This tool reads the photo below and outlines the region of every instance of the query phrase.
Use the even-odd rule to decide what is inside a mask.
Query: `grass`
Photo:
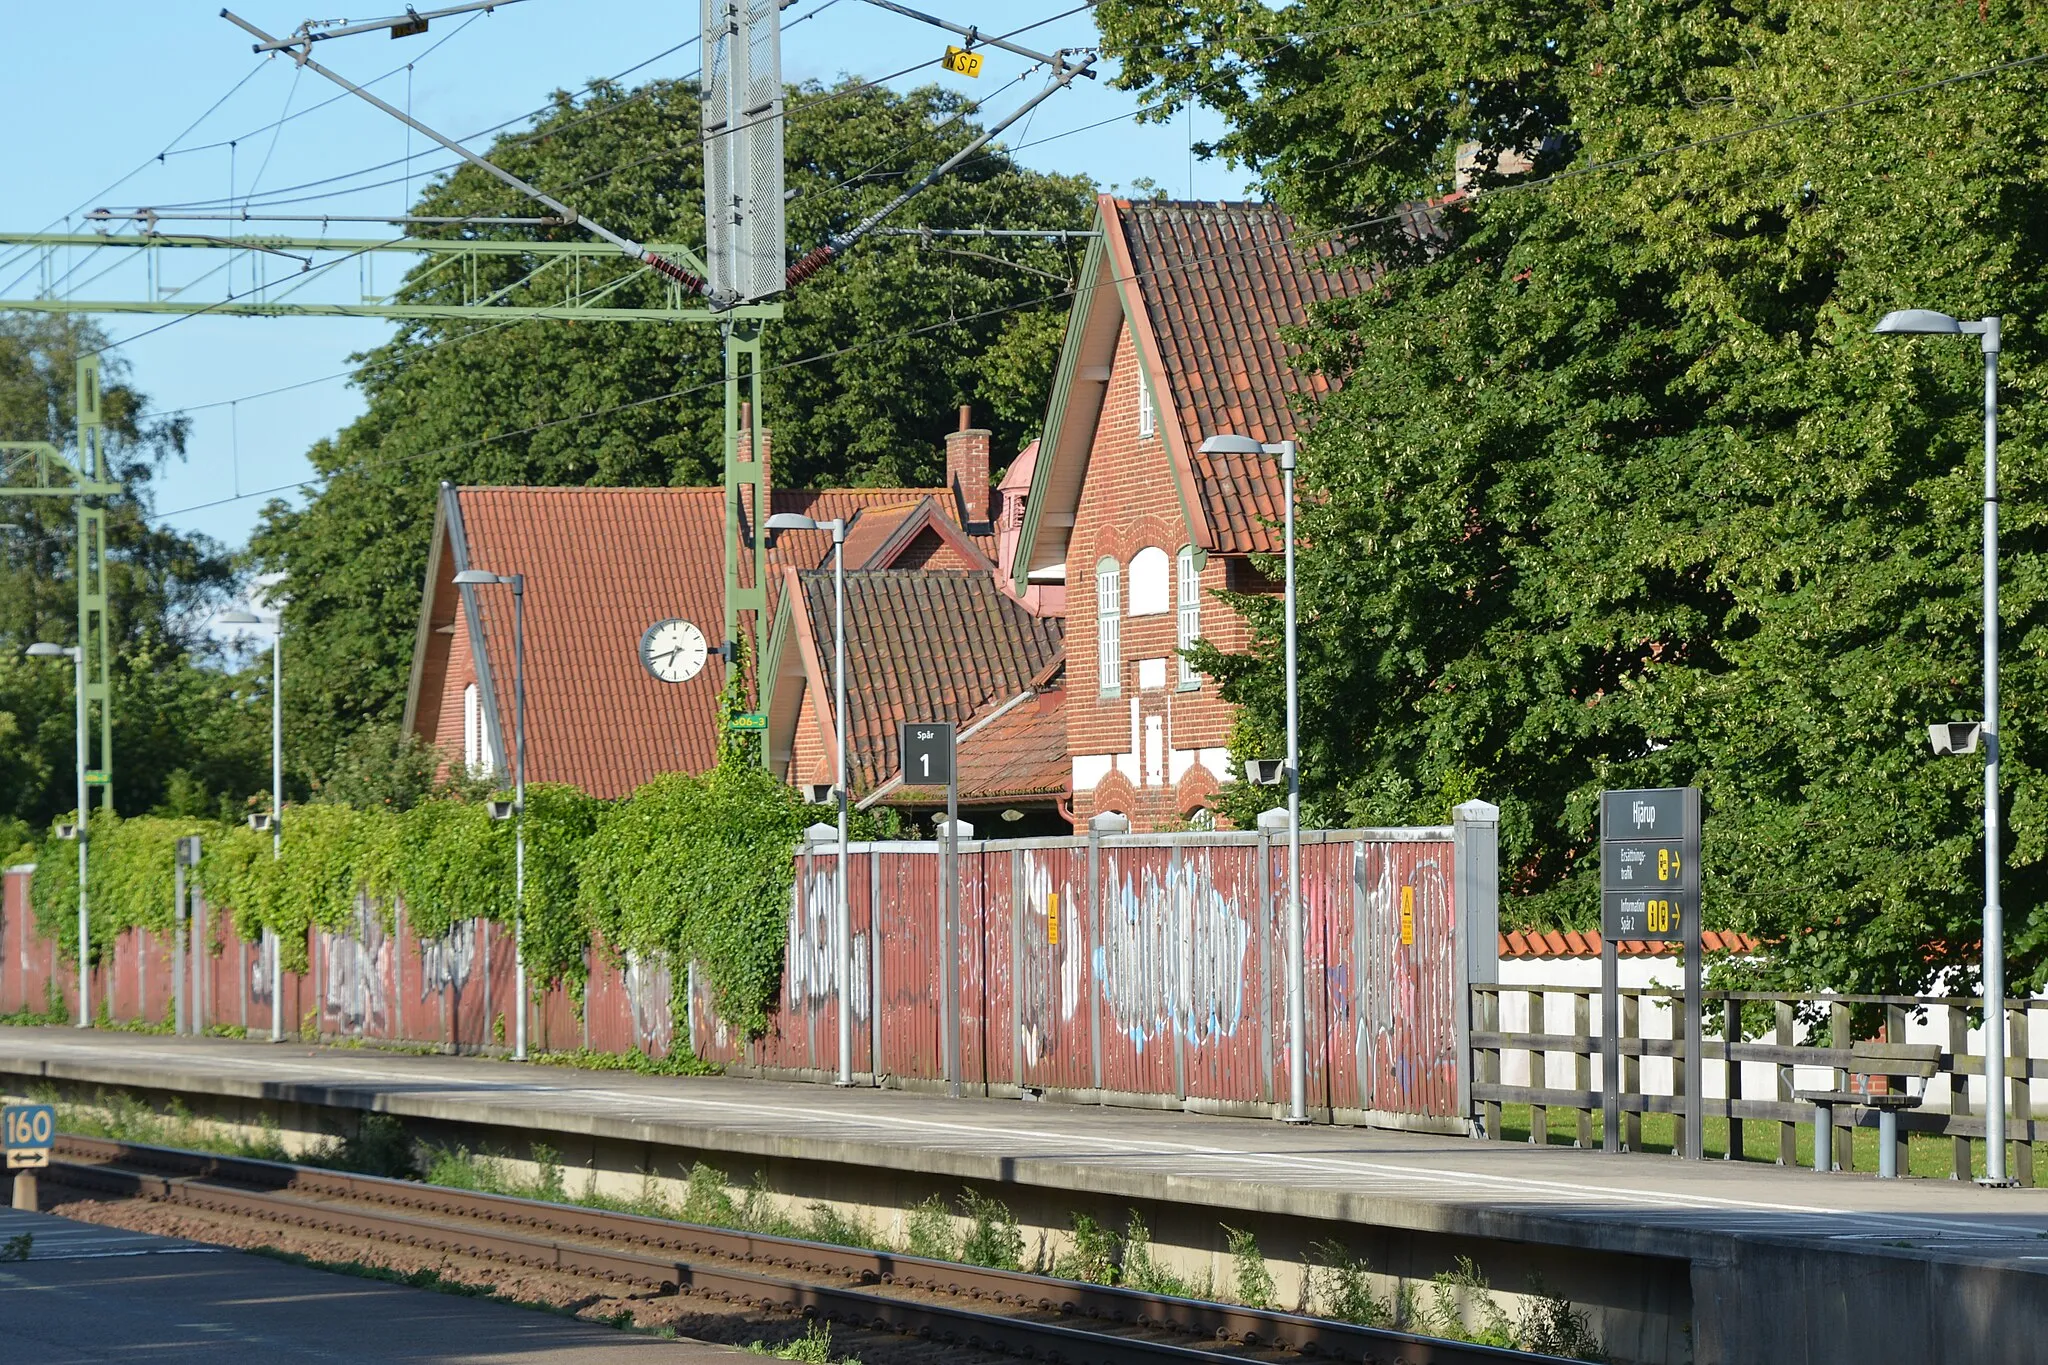
[[[1908,1157],[1904,1173],[1918,1178],[1947,1179],[1954,1175],[1953,1140],[1934,1134],[1909,1134]],[[1739,1160],[1775,1165],[1779,1157],[1779,1123],[1747,1119],[1743,1124],[1743,1151]],[[1641,1152],[1669,1155],[1674,1151],[1677,1115],[1650,1113],[1641,1116]],[[1527,1143],[1531,1132],[1531,1106],[1524,1104],[1503,1104],[1501,1129],[1503,1141]],[[1859,1171],[1874,1174],[1878,1165],[1878,1134],[1874,1126],[1853,1128],[1854,1167]],[[1726,1159],[1730,1144],[1727,1119],[1709,1114],[1703,1120],[1703,1150],[1709,1159]],[[1578,1130],[1576,1110],[1553,1109],[1550,1114],[1549,1145],[1574,1146]],[[1814,1124],[1795,1124],[1797,1167],[1812,1168]],[[1603,1115],[1595,1110],[1591,1116],[1592,1147],[1598,1149],[1604,1137]],[[1982,1175],[1986,1166],[1983,1143],[1972,1143],[1973,1174]],[[2007,1171],[2016,1171],[2016,1150],[2009,1145]],[[2037,1185],[2048,1175],[2048,1162],[2036,1175]]]
[[[762,1341],[755,1341],[746,1348],[750,1354],[809,1365],[862,1365],[857,1358],[834,1358],[831,1354],[831,1332],[829,1324],[817,1321],[807,1323],[804,1335],[772,1348]]]
[[[713,1075],[721,1072],[719,1065],[699,1059],[681,1040],[666,1056],[656,1057],[646,1053],[637,1046],[623,1054],[598,1051],[587,1048],[529,1053],[529,1059],[533,1064],[601,1071],[626,1071],[652,1076]]]

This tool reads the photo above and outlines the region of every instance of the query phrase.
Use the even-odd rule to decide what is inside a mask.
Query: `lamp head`
[[[832,782],[813,782],[805,784],[806,798],[810,804],[821,805],[833,805],[836,800],[836,788]]]
[[[489,818],[495,821],[510,820],[519,810],[518,802],[510,799],[491,799],[486,802]]]
[[[37,642],[28,646],[25,652],[28,657],[43,658],[56,658],[68,656],[67,648],[50,642]]]
[[[764,524],[766,529],[772,531],[788,531],[821,529],[824,524],[811,517],[796,513],[778,513],[770,516]]]
[[[1267,451],[1262,443],[1249,437],[1233,433],[1220,433],[1205,437],[1200,447],[1201,453],[1216,454],[1263,455]]]
[[[247,818],[248,825],[251,831],[259,833],[272,831],[276,825],[275,815],[268,813],[252,813]]]
[[[259,625],[264,624],[263,619],[250,612],[238,610],[234,610],[221,613],[215,617],[216,624],[233,625]]]
[[[1939,311],[1920,309],[1908,309],[1888,312],[1874,329],[1875,333],[1912,335],[1929,334],[1960,334],[1963,330],[1962,324],[1955,318]]]
[[[454,575],[453,582],[458,585],[492,585],[504,581],[500,575],[481,569],[465,569]]]

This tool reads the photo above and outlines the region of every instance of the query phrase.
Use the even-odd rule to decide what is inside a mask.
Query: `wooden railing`
[[[1797,1126],[1814,1123],[1814,1107],[1794,1099],[1794,1066],[1829,1068],[1834,1089],[1847,1089],[1855,1018],[1881,1012],[1886,1038],[1904,1041],[1909,1017],[1942,1007],[1948,1028],[1938,1075],[1926,1083],[1929,1106],[1900,1115],[1898,1170],[1907,1171],[1906,1145],[1913,1131],[1951,1139],[1954,1176],[1970,1179],[1974,1146],[1984,1139],[1984,1119],[1969,1095],[1970,1078],[1985,1076],[1984,1057],[1967,1049],[1969,1012],[1980,1003],[1976,997],[1864,995],[1709,991],[1705,993],[1703,1026],[1721,1032],[1702,1043],[1702,1063],[1719,1063],[1723,1094],[1705,1100],[1704,1113],[1727,1122],[1726,1153],[1744,1154],[1747,1122],[1777,1124],[1777,1162],[1797,1164]],[[1577,1146],[1592,1147],[1605,1093],[1594,1083],[1602,1040],[1592,1028],[1598,986],[1487,984],[1472,986],[1473,1104],[1486,1136],[1501,1139],[1503,1104],[1530,1105],[1530,1143],[1548,1144],[1560,1120]],[[1643,1114],[1685,1112],[1682,993],[1667,988],[1623,988],[1621,995],[1619,1090],[1622,1142],[1629,1151],[1641,1150]],[[2048,1076],[2048,1059],[2029,1056],[2032,1016],[2048,1013],[2048,999],[2013,999],[2006,1001],[2008,1140],[2016,1148],[2010,1174],[2025,1186],[2035,1184],[2033,1143],[2048,1134],[2048,1120],[2035,1118],[2031,1082]],[[1876,1126],[1875,1114],[1859,1112],[1836,1117],[1835,1165],[1854,1169],[1853,1126]],[[1673,1085],[1662,1093],[1646,1093],[1641,1082],[1641,1058],[1670,1058]],[[1766,1064],[1775,1070],[1775,1095],[1744,1094],[1744,1062]],[[1642,1036],[1644,1002],[1667,1002],[1673,1037]],[[1503,998],[1527,997],[1529,1027],[1521,1032],[1501,1029]],[[1529,1057],[1530,1085],[1502,1084],[1502,1057],[1517,1052]],[[1571,1057],[1572,1086],[1550,1087],[1548,1060],[1561,1054]],[[1811,1024],[1824,1015],[1829,1047],[1800,1043],[1802,1014]],[[1744,1029],[1767,1004],[1773,1022],[1752,1039]],[[1684,1123],[1675,1123],[1675,1150],[1683,1156]],[[1931,1106],[1945,1097],[1946,1111]]]

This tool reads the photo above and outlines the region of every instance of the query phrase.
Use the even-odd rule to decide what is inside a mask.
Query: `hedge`
[[[750,1035],[763,1029],[780,984],[795,847],[816,811],[757,765],[732,763],[706,774],[661,776],[620,801],[601,801],[565,784],[533,784],[527,791],[523,957],[536,990],[561,981],[580,998],[594,936],[619,953],[658,953],[701,964],[721,1016]],[[278,932],[288,969],[306,970],[306,930],[348,931],[361,905],[390,928],[401,900],[413,933],[431,938],[472,917],[510,925],[514,908],[513,822],[492,821],[483,802],[451,798],[426,801],[402,813],[321,803],[286,807],[280,853],[273,859],[271,834],[202,820],[94,815],[89,846],[89,940],[94,961],[129,927],[170,932],[175,839],[197,833],[203,842],[199,877],[209,903],[230,909],[238,932],[252,941],[267,927]],[[32,897],[38,930],[75,962],[76,850],[53,834],[37,847]],[[863,837],[885,828],[863,816]]]

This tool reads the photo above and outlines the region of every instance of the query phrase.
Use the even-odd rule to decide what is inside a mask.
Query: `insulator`
[[[683,285],[693,293],[704,295],[707,291],[706,282],[701,278],[652,251],[646,251],[643,256],[643,262],[665,276]]]
[[[793,288],[819,271],[836,256],[837,250],[833,245],[827,244],[816,248],[790,267],[786,273],[785,288]]]

